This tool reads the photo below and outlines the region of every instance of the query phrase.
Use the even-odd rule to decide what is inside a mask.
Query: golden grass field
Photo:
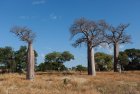
[[[54,72],[52,73],[36,73],[36,77],[34,80],[30,81],[26,80],[24,74],[21,75],[17,74],[10,74],[12,73],[6,74],[1,74],[0,77],[0,94],[140,94],[140,71],[130,71],[128,72],[119,73],[107,72],[97,72],[97,76],[95,77],[89,76],[85,73],[81,74],[81,75],[77,72],[78,73],[67,74]]]

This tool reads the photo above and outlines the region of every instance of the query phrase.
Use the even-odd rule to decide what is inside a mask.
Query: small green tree
[[[126,50],[119,53],[119,57],[118,60],[120,64],[121,64],[123,69],[126,70],[140,70],[140,49],[137,49],[133,48],[131,49],[126,49]]]
[[[65,52],[60,53],[62,52],[54,52],[50,53],[45,56],[45,61],[46,65],[45,63],[46,69],[47,70],[58,70],[63,71],[61,70],[66,70],[68,69],[64,66],[64,62],[69,61],[74,59],[74,56],[68,51],[63,51]]]
[[[20,73],[23,71],[21,70],[26,70],[27,62],[27,47],[25,46],[21,46],[19,50],[15,52],[15,57],[16,67],[16,71]]]
[[[112,70],[113,66],[112,68],[113,63],[112,59],[113,57],[111,55],[103,53],[104,52],[99,52],[95,53],[95,60],[97,68],[96,69],[100,71],[107,71]]]
[[[74,58],[74,57],[70,52],[66,51],[62,52],[63,53],[59,52],[54,52],[50,53],[45,56],[45,62],[54,62],[63,63],[67,61],[73,60]]]
[[[129,64],[129,60],[128,56],[126,52],[121,52],[123,51],[119,52],[119,55],[118,60],[120,64],[122,67],[123,68]]]
[[[76,68],[77,71],[87,71],[87,67],[85,67],[81,65],[77,65]]]
[[[124,52],[128,55],[129,61],[129,63],[134,64],[136,64],[140,62],[140,49],[137,49],[133,48],[131,49],[126,49]]]
[[[40,63],[37,67],[37,71],[46,71],[46,67],[45,63]]]
[[[9,72],[15,72],[15,68],[14,55],[14,49],[13,51],[12,47],[7,46],[3,48],[0,48],[0,63],[4,65],[6,70],[7,68]]]

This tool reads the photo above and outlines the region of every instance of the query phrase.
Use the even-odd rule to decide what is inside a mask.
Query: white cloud
[[[57,18],[57,16],[53,14],[50,14],[50,19],[56,20]]]
[[[29,19],[29,16],[21,16],[18,18],[23,19]]]
[[[45,4],[47,2],[44,0],[36,0],[32,2],[32,5],[36,5]]]
[[[20,19],[26,19],[24,20],[31,19],[37,19],[39,17],[35,16],[26,16],[22,15],[24,16],[19,16]]]
[[[61,16],[58,16],[53,13],[52,12],[49,16],[50,19],[54,20],[61,19]]]

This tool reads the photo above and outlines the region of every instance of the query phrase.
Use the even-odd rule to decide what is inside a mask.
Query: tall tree
[[[120,24],[120,25],[116,27],[112,26],[109,26],[109,32],[107,32],[107,37],[106,35],[107,41],[109,44],[111,44],[109,43],[113,44],[114,48],[114,72],[117,72],[118,56],[119,56],[119,46],[120,44],[129,43],[131,38],[130,39],[130,35],[127,35],[125,32],[126,28],[130,25],[128,24]]]
[[[33,41],[35,37],[35,33],[32,32],[32,30],[26,27],[15,26],[9,31],[13,33],[20,38],[20,40],[24,41],[28,43],[28,60],[27,58],[28,62],[27,67],[27,72],[26,79],[30,80],[33,79],[34,79],[34,67],[35,63],[34,65],[35,60],[34,55],[34,51],[32,45]]]
[[[87,46],[87,52],[88,68],[88,75],[92,75],[94,76],[96,75],[95,66],[94,53],[94,49],[92,49],[98,46],[103,42],[104,38],[104,32],[106,28],[106,24],[105,21],[102,20],[97,22],[88,20],[84,18],[80,18],[80,19],[74,21],[73,25],[70,27],[70,31],[72,38],[75,37],[77,38],[73,45],[75,47],[79,46],[83,43],[85,43]]]

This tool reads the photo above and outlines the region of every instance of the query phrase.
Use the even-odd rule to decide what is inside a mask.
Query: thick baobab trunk
[[[119,50],[119,44],[118,43],[114,43],[114,72],[117,72],[117,66],[118,62]]]
[[[34,61],[35,61],[34,56],[34,51],[32,47],[32,43],[29,43],[28,46],[28,57],[27,68],[27,72],[26,79],[30,80],[34,79],[34,64],[35,66]]]
[[[88,75],[91,75],[96,76],[95,66],[94,53],[94,49],[89,45],[88,44],[87,52],[88,66]]]

